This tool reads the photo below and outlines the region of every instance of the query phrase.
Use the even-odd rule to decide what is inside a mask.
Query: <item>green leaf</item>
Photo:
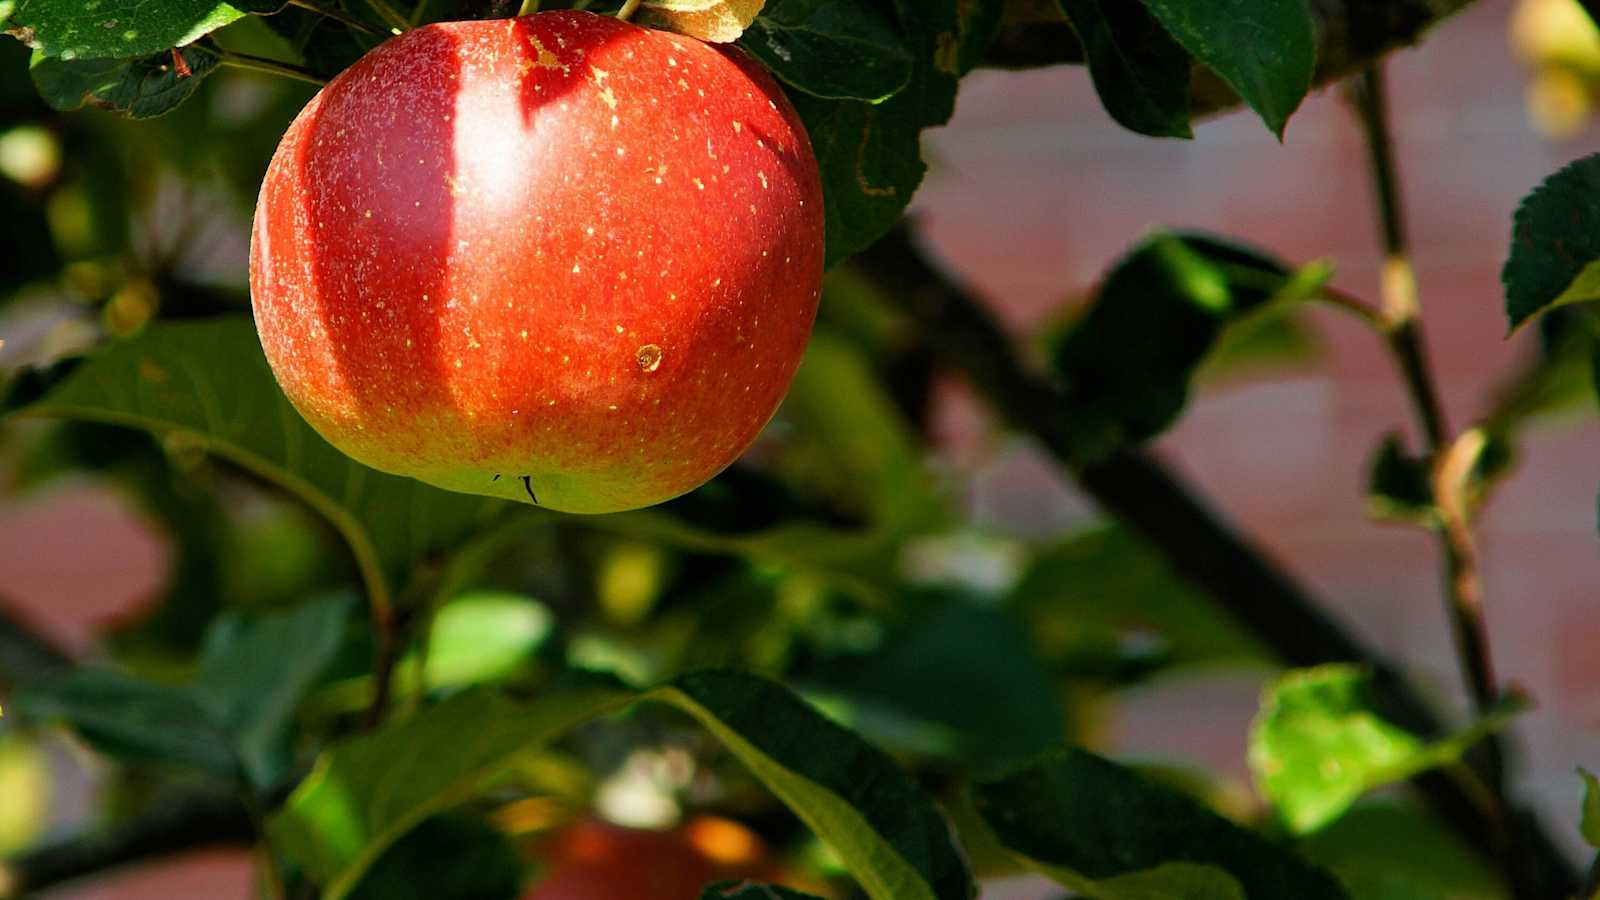
[[[1297,844],[1307,858],[1333,871],[1355,900],[1509,900],[1510,895],[1500,873],[1436,817],[1417,807],[1394,804],[1360,804],[1326,827]]]
[[[1523,200],[1515,214],[1510,254],[1501,274],[1506,292],[1506,311],[1512,331],[1542,312],[1563,305],[1600,298],[1600,201],[1600,153],[1579,159],[1549,177]]]
[[[831,266],[872,243],[895,225],[927,171],[920,154],[920,131],[947,122],[953,112],[958,79],[977,62],[999,22],[1000,0],[895,0],[893,4],[914,63],[908,84],[881,104],[823,99],[792,91],[790,95],[807,128],[821,168],[826,215],[827,264]]]
[[[776,683],[735,672],[702,671],[685,674],[646,696],[682,708],[709,730],[833,850],[872,900],[968,900],[974,892],[972,879],[945,818],[920,787],[885,754],[829,720]]]
[[[616,683],[594,681],[554,686],[530,703],[518,703],[486,689],[471,689],[383,730],[335,745],[319,758],[312,772],[268,824],[274,845],[324,886],[326,900],[347,896],[368,869],[391,845],[424,819],[468,799],[526,751],[534,749],[587,720],[623,708],[634,695]]]
[[[245,773],[258,788],[273,785],[287,772],[286,744],[292,717],[301,699],[330,665],[342,644],[351,602],[350,597],[336,596],[303,604],[293,610],[251,619],[232,613],[216,621],[205,637],[193,687],[195,695],[222,733],[229,735]]]
[[[1587,845],[1600,849],[1600,779],[1581,767],[1578,771],[1584,782],[1585,788],[1580,824],[1580,832]]]
[[[1368,467],[1367,507],[1369,515],[1376,519],[1405,522],[1430,527],[1438,524],[1438,513],[1434,501],[1428,460],[1407,453],[1400,435],[1391,433],[1382,440]]]
[[[35,51],[30,62],[30,74],[40,95],[53,108],[65,111],[75,110],[87,104],[123,112],[133,118],[148,118],[166,113],[190,97],[218,64],[218,57],[208,49],[188,47],[178,51],[190,71],[187,75],[179,73],[170,51],[133,59],[61,59]]]
[[[79,669],[17,689],[13,701],[16,713],[39,722],[57,722],[72,728],[93,746],[110,756],[136,763],[192,767],[226,780],[234,780],[242,773],[231,743],[194,692],[182,686],[141,681],[116,671],[104,669]]]
[[[1081,749],[1067,747],[1006,778],[974,786],[974,805],[995,836],[1013,853],[1070,888],[1104,900],[1230,900],[1339,900],[1347,895],[1328,873],[1306,862],[1288,850],[1238,826],[1187,797],[1149,781],[1126,768]]]
[[[1029,623],[1029,631],[1048,661],[1081,672],[1083,664],[1097,659],[1145,670],[1159,667],[1264,661],[1269,656],[1250,632],[1167,567],[1167,563],[1138,537],[1119,527],[1100,527],[1082,531],[1037,554],[1006,602]],[[1134,658],[1124,660],[1129,644],[1139,648]]]
[[[1212,69],[1260,116],[1270,130],[1281,139],[1289,116],[1296,110],[1309,88],[1315,67],[1317,50],[1316,27],[1306,0],[1142,0],[1145,6],[1192,56]]]
[[[327,900],[344,897],[376,858],[419,821],[472,796],[520,756],[589,719],[618,711],[640,698],[673,705],[696,718],[827,843],[874,900],[967,900],[973,885],[945,820],[923,791],[884,754],[822,716],[779,685],[746,674],[708,671],[689,673],[642,695],[613,681],[590,677],[552,685],[533,701],[520,703],[481,688],[466,691],[384,730],[331,747],[269,825],[274,844],[324,886]]]
[[[1013,765],[1059,744],[1066,737],[1066,723],[1057,687],[1020,623],[1004,610],[957,596],[941,599],[887,635],[871,653],[821,659],[807,685],[813,684],[842,722],[890,744],[988,766]],[[897,727],[874,730],[874,722],[883,714]],[[921,726],[908,730],[903,721]]]
[[[88,420],[139,428],[209,451],[289,490],[330,521],[349,544],[363,570],[387,572],[395,580],[409,572],[414,559],[459,540],[500,504],[485,498],[443,491],[408,478],[381,473],[355,462],[319,437],[289,404],[272,377],[248,316],[154,325],[132,340],[110,344],[91,356],[17,383],[0,402],[0,415]]]
[[[535,652],[552,633],[555,623],[554,617],[547,607],[525,596],[500,592],[482,592],[464,595],[448,603],[436,613],[429,634],[423,675],[425,684],[432,689],[463,686],[491,681],[512,675],[528,664]]]
[[[1314,831],[1337,818],[1366,791],[1404,780],[1423,771],[1459,760],[1471,745],[1506,726],[1528,704],[1519,696],[1508,697],[1470,727],[1445,739],[1428,741],[1386,720],[1373,689],[1371,672],[1354,665],[1332,664],[1288,672],[1267,688],[1250,736],[1249,761],[1257,781],[1290,829],[1300,834]]]
[[[9,19],[4,22],[10,32],[45,55],[66,60],[128,58],[143,56],[183,46],[243,16],[248,10],[261,8],[261,3],[225,3],[214,0],[163,0],[159,2],[108,2],[104,0],[19,0]]]
[[[741,46],[759,59],[784,83],[815,97],[880,102],[902,89],[911,78],[912,60],[906,44],[883,9],[857,0],[770,0],[741,40]]]
[[[1115,265],[1100,288],[1092,305],[1061,342],[1054,356],[1055,367],[1064,380],[1069,406],[1062,414],[1071,417],[1079,456],[1096,459],[1124,444],[1146,440],[1170,426],[1186,403],[1192,378],[1229,325],[1257,316],[1274,313],[1314,294],[1332,273],[1325,265],[1313,264],[1293,273],[1280,262],[1257,251],[1202,234],[1157,231]]]
[[[16,700],[18,711],[35,719],[65,723],[102,751],[128,761],[193,767],[227,780],[243,779],[257,787],[269,787],[286,771],[285,748],[293,712],[308,689],[330,664],[341,643],[350,602],[343,597],[311,602],[290,611],[251,619],[232,614],[219,620],[207,631],[196,676],[188,685],[155,683],[106,669],[78,669],[19,689]]]
[[[821,900],[821,898],[782,886],[747,882],[723,882],[706,887],[699,900]]]
[[[351,895],[352,900],[448,900],[465,897],[474,900],[511,900],[519,896],[525,868],[517,850],[504,833],[480,819],[462,815],[438,815],[419,824],[378,859]]]
[[[1126,0],[1057,0],[1083,46],[1088,67],[1101,102],[1116,121],[1132,131],[1158,137],[1191,138],[1190,117],[1190,56],[1140,4]]]

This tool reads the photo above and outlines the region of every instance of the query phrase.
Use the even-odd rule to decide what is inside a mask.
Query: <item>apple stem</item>
[[[641,4],[641,0],[625,0],[623,5],[616,15],[617,18],[625,21],[631,18]]]
[[[518,17],[531,15],[538,12],[541,4],[540,0],[523,0],[517,14]]]

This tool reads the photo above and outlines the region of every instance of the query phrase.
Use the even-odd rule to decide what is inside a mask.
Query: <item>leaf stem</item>
[[[368,34],[380,34],[380,32],[367,23],[336,8],[324,5],[320,0],[289,0],[289,5],[296,6],[321,15]]]
[[[220,64],[242,69],[267,73],[289,78],[321,86],[326,84],[326,80],[308,70],[293,64],[213,47],[212,51],[218,54]]]
[[[397,33],[411,30],[413,26],[409,20],[401,14],[385,0],[366,0],[369,6]]]

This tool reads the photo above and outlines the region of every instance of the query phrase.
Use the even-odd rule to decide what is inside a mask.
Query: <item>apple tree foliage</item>
[[[331,448],[296,415],[272,379],[249,321],[242,263],[251,202],[276,138],[313,90],[400,27],[516,14],[511,0],[0,0],[0,137],[0,484],[19,497],[73,477],[107,485],[167,540],[170,573],[144,613],[110,628],[95,653],[63,653],[8,616],[0,621],[0,808],[47,777],[24,762],[66,729],[104,761],[112,802],[102,831],[44,835],[42,816],[0,816],[0,897],[218,840],[253,845],[266,896],[509,899],[535,889],[550,860],[531,847],[588,811],[665,823],[702,812],[739,820],[760,837],[768,874],[732,873],[673,897],[966,900],[987,880],[1030,870],[1078,895],[1114,900],[1538,897],[1526,885],[1577,886],[1557,851],[1530,854],[1534,876],[1504,863],[1524,850],[1473,831],[1472,813],[1424,802],[1454,778],[1487,804],[1505,801],[1483,758],[1525,702],[1511,693],[1446,729],[1395,706],[1394,673],[1375,659],[1322,660],[1260,622],[1232,617],[1209,581],[1140,526],[1109,515],[1049,541],[994,537],[964,515],[960,483],[937,461],[926,411],[936,363],[915,296],[948,296],[952,285],[879,279],[856,258],[897,228],[928,169],[921,136],[951,119],[962,79],[979,66],[1084,65],[1111,121],[1152,138],[1192,138],[1199,116],[1238,103],[1281,139],[1310,88],[1350,72],[1348,37],[1376,55],[1462,2],[1378,4],[1256,0],[644,0],[639,20],[694,33],[707,21],[776,74],[804,119],[823,173],[830,272],[814,343],[779,417],[748,458],[696,492],[651,510],[572,517],[449,492],[365,468]],[[1312,352],[1298,308],[1330,299],[1328,263],[1291,261],[1221,236],[1162,229],[1138,236],[1068,323],[1040,336],[1033,415],[1054,421],[1052,451],[1068,472],[1091,473],[1165,432],[1211,378]],[[1600,157],[1566,166],[1529,194],[1515,218],[1504,276],[1509,327],[1539,330],[1536,357],[1473,430],[1459,497],[1444,495],[1435,458],[1391,436],[1375,452],[1368,494],[1374,515],[1448,533],[1508,468],[1523,425],[1588,397],[1600,360]],[[1221,666],[1266,674],[1247,750],[1260,801],[1243,804],[1222,777],[1109,754],[1104,711],[1150,683]],[[1562,844],[1584,841],[1600,845],[1600,790],[1584,772]],[[619,2],[545,2],[615,14]]]

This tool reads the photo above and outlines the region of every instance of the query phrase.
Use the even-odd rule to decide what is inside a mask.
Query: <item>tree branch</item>
[[[904,223],[856,259],[856,266],[919,322],[922,333],[938,357],[963,371],[973,387],[1011,428],[1035,436],[1070,472],[1105,511],[1143,536],[1180,576],[1206,591],[1215,603],[1251,630],[1288,665],[1303,666],[1332,662],[1357,662],[1372,668],[1386,713],[1398,723],[1427,736],[1445,732],[1442,720],[1388,660],[1353,636],[1261,550],[1246,541],[1184,482],[1149,453],[1125,448],[1094,464],[1075,466],[1064,410],[1069,401],[1060,388],[1022,365],[1008,336],[979,302],[935,269],[915,246]],[[1441,818],[1490,856],[1505,845],[1506,823],[1488,815],[1466,786],[1437,771],[1412,782]],[[1529,867],[1549,890],[1541,896],[1565,896],[1577,885],[1577,874],[1531,818],[1523,845]]]
[[[1320,88],[1361,70],[1372,59],[1417,42],[1427,30],[1469,5],[1474,0],[1312,0],[1312,13],[1318,24],[1319,49],[1313,85]],[[984,66],[1012,69],[1084,63],[1084,54],[1075,34],[1064,21],[1021,21],[1002,27],[985,55]],[[1240,103],[1239,97],[1209,69],[1196,65],[1193,77],[1192,113],[1200,118],[1231,109]]]

